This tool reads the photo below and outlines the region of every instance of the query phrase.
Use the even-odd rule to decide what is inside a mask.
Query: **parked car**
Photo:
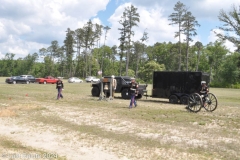
[[[29,83],[35,83],[36,81],[34,76],[30,75],[20,75],[20,77],[27,79],[28,79]]]
[[[76,83],[74,82],[78,83],[82,83],[83,81],[83,80],[76,77],[72,77],[68,79],[68,82],[71,83]]]
[[[9,84],[13,84],[22,83],[29,84],[30,83],[29,80],[19,76],[11,76],[13,77],[6,78],[5,82]]]
[[[40,84],[45,84],[50,83],[55,84],[58,80],[58,79],[51,76],[47,76],[44,78],[36,78],[36,82]]]
[[[99,82],[100,80],[100,79],[93,76],[87,76],[85,79],[86,82]]]

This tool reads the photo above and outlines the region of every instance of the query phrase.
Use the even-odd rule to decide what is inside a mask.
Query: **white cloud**
[[[65,37],[65,31],[69,28],[73,30],[83,26],[84,24],[101,10],[105,10],[109,0],[90,0],[86,1],[72,0],[40,0],[42,1],[34,0],[14,0],[10,1],[6,0],[2,0],[0,8],[0,53],[3,54],[10,52],[14,52],[20,56],[23,56],[29,53],[38,52],[41,46],[49,46],[53,40],[58,40],[59,44],[61,44]],[[97,22],[101,22],[97,17],[92,21]]]
[[[162,11],[163,9],[157,6],[156,6],[149,9],[148,9],[144,7],[136,7],[138,8],[137,13],[139,13],[140,17],[140,21],[137,26],[133,27],[135,34],[133,38],[134,41],[140,40],[143,36],[143,32],[146,30],[147,33],[149,38],[147,43],[145,44],[152,45],[157,42],[161,42],[176,41],[174,38],[174,33],[177,29],[173,26],[169,25],[169,22],[167,18],[162,16]],[[112,44],[110,46],[114,45],[119,44],[120,32],[117,28],[122,28],[121,24],[119,22],[121,19],[122,13],[123,15],[124,8],[131,5],[130,3],[125,3],[117,8],[115,12],[109,19],[110,23],[112,24],[112,28],[109,32],[107,42],[108,44]]]
[[[11,53],[15,54],[15,58],[18,58],[27,56],[28,54],[38,52],[38,51],[40,48],[47,47],[47,45],[40,44],[35,42],[28,42],[20,39],[12,35],[9,35],[7,40],[3,43],[0,43],[0,46],[1,50],[4,50],[4,52],[1,51],[0,54],[0,58],[5,56],[2,56],[7,53]]]
[[[98,18],[93,18],[92,21],[93,24],[97,24],[101,25],[101,20]]]
[[[227,10],[231,9],[231,5],[234,4],[238,5],[239,4],[239,0],[231,0],[231,2],[227,1],[217,0],[181,0],[180,2],[184,4],[192,13],[193,15],[198,17],[199,18],[207,18],[212,20],[214,19],[216,20],[220,10],[221,9]],[[164,16],[169,16],[171,13],[176,12],[173,9],[175,5],[179,0],[147,0],[149,1],[143,0],[130,0],[134,5],[135,6],[143,6],[149,8],[157,6],[162,7],[164,10]]]
[[[135,34],[132,40],[140,40],[145,29],[148,33],[149,39],[145,44],[152,45],[157,42],[177,42],[177,39],[174,39],[174,32],[178,31],[177,26],[169,25],[168,17],[173,11],[174,5],[180,0],[148,0],[90,0],[86,1],[80,0],[27,0],[1,0],[0,13],[0,59],[4,53],[15,52],[21,57],[30,53],[38,52],[40,48],[49,46],[53,40],[57,40],[61,46],[65,37],[67,28],[74,30],[83,26],[91,18],[93,23],[102,24],[103,20],[97,16],[97,12],[106,10],[107,4],[111,1],[115,1],[119,6],[112,15],[108,19],[111,28],[107,35],[106,45],[110,46],[120,44],[118,39],[120,36],[118,28],[122,27],[119,23],[120,20],[125,7],[130,5],[131,3],[138,8],[138,12],[140,15],[140,22],[137,27],[133,27]],[[231,4],[239,4],[239,0],[231,0],[231,2],[219,0],[203,0],[199,1],[193,0],[182,0],[181,2],[185,4],[196,18],[196,20],[203,22],[211,22],[214,26],[219,21],[217,17],[221,8],[228,12],[231,8]],[[209,25],[209,23],[205,24],[201,24],[201,32],[195,37],[193,37],[194,41],[207,41],[207,35],[214,37],[209,29],[203,28]],[[104,39],[104,35],[102,35],[101,44],[103,44]],[[210,38],[208,42],[212,41]]]

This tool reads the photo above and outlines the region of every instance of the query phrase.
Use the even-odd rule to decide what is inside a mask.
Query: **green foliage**
[[[133,77],[135,77],[135,73],[134,70],[130,69],[128,69],[128,76]],[[122,75],[125,76],[126,76],[126,72],[123,72]]]
[[[231,83],[226,82],[212,81],[210,85],[211,87],[218,88],[229,88],[240,89],[240,83],[238,82],[234,84],[229,84]]]
[[[163,64],[159,64],[154,61],[150,61],[148,62],[140,68],[139,74],[139,78],[145,82],[149,83],[153,83],[152,82],[153,71],[164,71],[165,69],[165,65]]]
[[[236,53],[231,56],[228,55],[224,60],[223,64],[222,65],[221,70],[219,74],[220,74],[220,77],[225,77],[221,79],[225,83],[231,84],[235,84],[237,83],[239,79],[238,80],[240,73],[240,71],[237,66],[238,60],[238,55],[239,57],[238,53]]]

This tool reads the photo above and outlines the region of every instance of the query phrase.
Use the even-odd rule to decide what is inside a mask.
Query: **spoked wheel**
[[[214,94],[210,93],[208,93],[208,97],[206,97],[205,104],[205,106],[203,103],[203,106],[206,110],[211,112],[215,110],[217,107],[218,103],[217,98]]]
[[[194,93],[190,95],[188,101],[188,109],[193,112],[195,112],[195,113],[200,111],[203,103],[202,100],[202,99],[199,94],[195,93]]]

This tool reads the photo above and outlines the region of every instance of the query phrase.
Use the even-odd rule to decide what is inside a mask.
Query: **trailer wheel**
[[[171,95],[169,98],[169,102],[173,104],[177,104],[178,102],[178,97],[175,95]]]
[[[92,95],[93,96],[98,97],[100,95],[100,91],[98,87],[93,87],[91,91]]]
[[[126,88],[122,90],[121,95],[123,99],[130,99],[130,94],[128,93],[128,89]]]
[[[182,96],[180,99],[180,103],[183,104],[187,105],[188,103],[188,101],[189,97],[187,96]]]

